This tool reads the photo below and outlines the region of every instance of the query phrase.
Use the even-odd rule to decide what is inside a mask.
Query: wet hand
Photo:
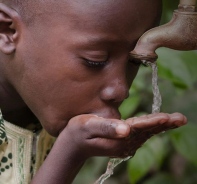
[[[88,114],[86,115],[80,115],[75,117],[71,119],[65,129],[61,133],[58,138],[60,138],[65,141],[66,145],[65,146],[72,149],[80,155],[80,157],[84,157],[84,160],[90,157],[95,156],[118,156],[122,155],[122,153],[126,144],[125,138],[130,135],[130,128],[129,124],[127,124],[120,120],[114,119],[107,119],[93,115]],[[74,150],[73,145],[75,147]]]
[[[128,141],[127,146],[128,150],[126,155],[134,155],[137,149],[151,137],[162,132],[164,132],[171,129],[177,128],[186,124],[187,120],[185,116],[179,113],[168,114],[166,113],[155,113],[157,114],[153,114],[145,115],[140,117],[136,117],[130,118],[125,121],[125,123],[130,125],[131,131],[129,136],[127,137]]]
[[[166,131],[173,128],[176,128],[185,124],[187,120],[184,116],[178,113],[172,114],[159,113],[157,114],[152,114],[145,116],[131,118],[124,121],[113,119],[107,119],[93,115],[83,115],[77,116],[71,119],[66,128],[62,132],[64,138],[62,139],[69,141],[69,147],[67,143],[68,149],[74,146],[74,151],[80,155],[80,157],[84,157],[84,159],[94,156],[124,157],[129,156],[133,156],[138,148],[152,136],[161,132]]]

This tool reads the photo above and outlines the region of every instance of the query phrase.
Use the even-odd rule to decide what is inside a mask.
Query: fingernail
[[[116,130],[117,134],[124,137],[125,136],[127,136],[128,132],[128,126],[127,126],[123,124],[119,124],[116,128]]]

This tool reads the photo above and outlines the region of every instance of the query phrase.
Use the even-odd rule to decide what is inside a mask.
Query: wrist
[[[81,142],[79,143],[75,141],[76,140],[72,137],[77,135],[71,135],[67,132],[62,131],[57,138],[57,139],[53,147],[53,149],[55,149],[59,152],[64,154],[67,158],[68,160],[69,158],[71,162],[72,160],[78,163],[84,163],[88,158],[88,157],[84,152],[81,145],[84,144]]]

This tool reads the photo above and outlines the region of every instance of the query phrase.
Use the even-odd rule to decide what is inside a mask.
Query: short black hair
[[[47,2],[56,2],[53,0],[0,0],[0,3],[2,3],[13,9],[20,14],[21,17],[23,21],[27,24],[31,24],[33,21],[36,15],[36,10],[39,10],[44,9],[42,8],[46,6],[42,6],[41,8],[41,4],[43,4]]]
[[[22,19],[26,22],[28,22],[30,17],[32,17],[33,13],[32,15],[33,11],[31,14],[31,10],[29,10],[30,4],[30,2],[32,7],[32,5],[31,1],[38,1],[36,0],[0,0],[0,3],[2,3],[15,10],[21,15]]]

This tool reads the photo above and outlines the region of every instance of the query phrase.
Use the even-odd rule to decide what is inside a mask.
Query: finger
[[[97,119],[92,119],[90,124],[89,122],[89,124],[91,127],[93,131],[92,132],[92,136],[94,137],[111,138],[123,138],[128,136],[130,132],[130,126],[122,121],[114,119],[96,118]]]
[[[160,113],[156,114],[152,114],[136,118],[131,118],[125,121],[131,126],[131,128],[137,131],[138,130],[148,130],[148,129],[160,126],[163,127],[161,126],[165,127],[165,126],[169,128],[172,127],[178,127],[186,124],[187,120],[185,116],[179,113],[169,114],[163,113]]]
[[[145,130],[149,129],[158,125],[160,125],[168,121],[169,119],[169,115],[165,113],[160,113],[156,114],[152,114],[146,115],[139,117],[130,118],[125,121],[125,123],[129,124],[132,129],[139,130],[139,131],[141,130]]]
[[[87,158],[91,156],[115,156],[117,157],[123,155],[127,146],[127,142],[125,139],[129,134],[130,133],[130,129],[129,125],[124,123],[124,121],[117,120],[113,119],[107,119],[92,115],[81,115],[75,117],[70,120],[66,130],[73,138],[72,142],[73,141],[77,146],[77,148],[86,154]]]
[[[166,131],[170,129],[172,129],[177,128],[186,124],[187,122],[187,118],[181,114],[179,113],[172,113],[174,114],[169,114],[169,119],[168,121],[164,123],[160,126],[154,127],[156,128],[151,131],[155,131],[159,133],[159,132]]]
[[[157,126],[151,128],[145,132],[144,131],[144,135],[147,134],[147,136],[150,135],[154,135],[162,132],[165,131],[172,129],[177,128],[186,124],[187,122],[187,118],[181,114],[179,113],[173,113],[175,114],[170,114],[169,116],[169,120],[161,125],[157,125]]]
[[[80,117],[79,115],[77,122],[84,122],[79,124],[81,124],[81,131],[85,132],[87,136],[88,139],[100,137],[101,138],[112,138],[110,139],[119,138],[123,138],[128,136],[130,132],[130,126],[122,121],[121,120],[113,119],[106,119],[101,117],[89,115],[81,115]]]
[[[164,113],[161,113],[156,115],[151,115],[145,116],[138,118],[132,118],[132,123],[130,122],[128,122],[132,124],[131,127],[132,131],[128,139],[130,139],[130,146],[127,146],[131,149],[128,151],[128,155],[134,155],[137,149],[139,149],[148,139],[154,135],[170,129],[179,127],[186,124],[188,122],[187,121],[186,117],[179,113],[169,114],[167,114],[167,118]],[[149,125],[148,126],[144,125],[145,122],[148,123],[151,121]],[[138,129],[134,129],[133,127],[137,126]],[[143,127],[141,126],[142,124],[143,126]],[[132,134],[133,131],[134,134]]]
[[[169,117],[169,125],[171,123],[172,124],[176,127],[179,127],[185,125],[187,122],[187,118],[183,115],[179,113],[172,113],[174,114],[170,114]]]

